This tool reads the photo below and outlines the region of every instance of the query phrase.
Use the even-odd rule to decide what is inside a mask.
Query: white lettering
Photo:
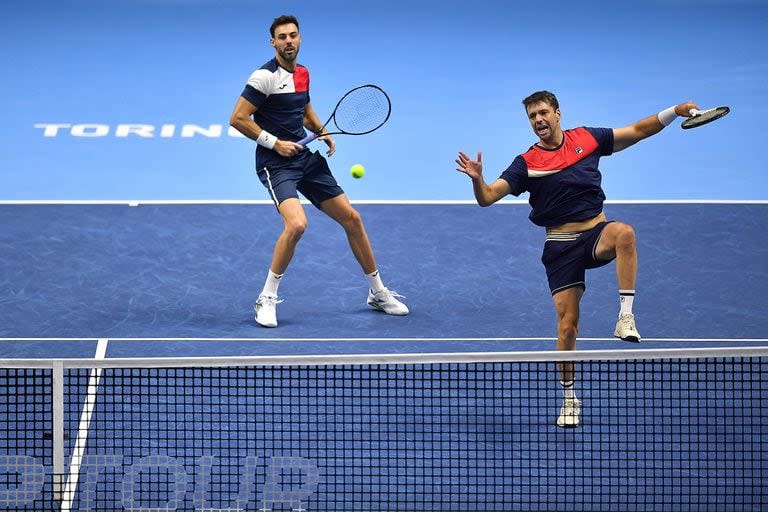
[[[155,127],[153,125],[139,124],[120,124],[116,126],[115,135],[117,137],[126,137],[131,134],[146,138],[150,138],[154,137],[154,131]]]
[[[71,135],[77,137],[102,137],[108,135],[110,129],[109,125],[99,124],[77,124],[72,126],[71,131]]]
[[[220,124],[201,125],[195,124],[144,124],[122,123],[114,125],[95,123],[82,123],[78,124],[64,123],[35,123],[34,127],[42,130],[43,137],[56,137],[67,134],[73,137],[86,137],[91,138],[104,137],[112,134],[117,138],[124,138],[137,137],[146,139],[159,137],[164,138],[172,138],[176,137],[187,138],[203,137],[208,138],[220,138],[224,135],[236,138],[243,138],[247,137],[233,127],[229,126],[224,131],[224,125]]]
[[[69,128],[72,124],[55,124],[43,123],[39,123],[34,125],[35,128],[43,128],[44,130],[43,135],[46,137],[56,137],[60,128]]]
[[[194,136],[197,134],[203,135],[207,137],[220,137],[222,133],[222,125],[210,125],[207,129],[203,127],[196,125],[183,125],[182,128],[181,137],[185,138],[189,138]]]
[[[160,136],[164,138],[169,138],[174,136],[176,127],[172,124],[165,124],[161,126]]]

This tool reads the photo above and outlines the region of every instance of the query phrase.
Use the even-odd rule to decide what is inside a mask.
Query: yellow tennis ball
[[[365,169],[363,165],[359,164],[355,164],[351,166],[350,171],[352,176],[357,179],[362,178],[365,174]]]

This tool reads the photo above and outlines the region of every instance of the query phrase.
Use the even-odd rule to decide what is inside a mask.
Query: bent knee
[[[616,248],[633,248],[636,244],[636,235],[635,231],[633,227],[627,224],[621,224],[616,234]]]
[[[289,237],[297,239],[301,238],[307,228],[307,222],[305,218],[301,220],[293,220],[285,222],[284,233]]]
[[[350,208],[344,215],[341,222],[344,227],[348,229],[359,229],[362,225],[362,217],[358,211],[354,208]]]

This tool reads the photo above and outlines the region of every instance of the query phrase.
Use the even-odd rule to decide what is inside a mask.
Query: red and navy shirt
[[[564,131],[563,143],[558,148],[546,149],[534,144],[527,152],[517,156],[500,177],[509,183],[513,195],[518,196],[527,190],[530,194],[529,203],[532,208],[529,218],[534,224],[545,227],[551,227],[592,218],[602,212],[605,195],[601,187],[601,174],[598,167],[600,157],[612,154],[614,141],[612,129],[580,127]]]
[[[306,105],[310,102],[309,89],[309,73],[306,67],[297,64],[295,70],[291,72],[280,66],[275,57],[251,74],[241,96],[258,108],[253,116],[254,121],[260,126],[279,139],[297,142],[306,136],[303,124]],[[275,166],[290,160],[267,148],[258,145],[256,155],[259,166]]]

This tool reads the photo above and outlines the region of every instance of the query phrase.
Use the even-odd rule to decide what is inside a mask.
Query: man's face
[[[535,133],[543,140],[549,140],[560,128],[560,110],[545,102],[538,102],[528,106],[526,110],[528,115],[529,121]]]
[[[280,56],[286,61],[293,62],[297,57],[301,41],[301,38],[296,25],[291,23],[275,26],[274,35],[270,42]]]

